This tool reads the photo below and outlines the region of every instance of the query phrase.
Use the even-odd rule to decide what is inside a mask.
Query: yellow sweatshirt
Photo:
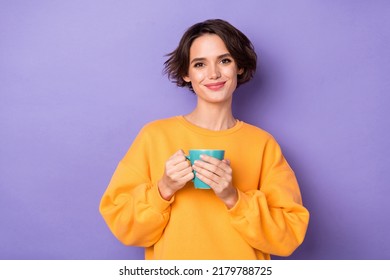
[[[121,242],[127,245],[145,247],[145,259],[270,259],[270,255],[288,256],[303,242],[309,219],[309,213],[302,203],[300,191],[294,174],[282,154],[280,147],[271,135],[256,127],[240,121],[232,128],[220,131],[211,131],[194,125],[181,116],[177,116],[147,124],[140,132],[124,157],[119,164],[100,203],[100,211],[111,231]],[[162,178],[166,160],[180,148],[187,153],[189,149],[225,149],[225,158],[230,159],[233,172],[233,185],[238,189],[239,199],[236,205],[229,211],[212,190],[195,189],[191,181],[169,201],[164,200],[159,193],[156,183]]]

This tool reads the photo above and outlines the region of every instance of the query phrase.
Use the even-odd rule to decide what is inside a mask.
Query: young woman
[[[185,115],[155,121],[144,126],[119,164],[101,201],[100,212],[114,235],[126,245],[145,247],[145,259],[270,259],[271,255],[288,256],[303,242],[309,219],[309,213],[302,203],[300,190],[293,172],[285,159],[279,146],[270,134],[261,129],[236,119],[232,113],[232,100],[236,87],[252,79],[256,66],[256,54],[249,39],[228,22],[216,19],[195,24],[185,32],[176,50],[170,53],[164,69],[171,80],[175,81],[178,86],[187,87],[197,95],[197,104],[193,111]],[[225,159],[221,160],[205,155],[191,166],[184,154],[190,149],[216,149],[225,150]],[[194,174],[196,170],[197,177],[210,186],[210,190],[194,189],[192,181]]]

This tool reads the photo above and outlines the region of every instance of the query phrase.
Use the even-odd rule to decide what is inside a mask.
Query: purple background
[[[390,66],[389,51],[390,1],[262,1],[254,0],[232,1],[220,0],[172,1],[32,1],[2,0],[0,6],[0,259],[143,259],[143,249],[123,246],[110,233],[98,211],[100,199],[117,164],[142,126],[151,120],[187,113],[195,106],[196,98],[186,90],[177,88],[162,75],[163,56],[174,49],[185,29],[196,22],[211,18],[224,18],[246,33],[253,42],[259,56],[259,69],[254,80],[236,91],[234,110],[237,118],[261,127],[273,134],[280,144],[300,183],[304,202],[311,212],[311,221],[305,242],[289,259],[390,259],[390,221],[389,122]]]

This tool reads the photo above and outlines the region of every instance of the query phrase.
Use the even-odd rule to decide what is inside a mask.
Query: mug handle
[[[190,156],[188,155],[184,155],[186,159],[190,161],[191,163]],[[195,176],[194,177],[191,181],[194,182],[195,178]],[[194,176],[195,174],[195,170],[194,172],[193,170]]]

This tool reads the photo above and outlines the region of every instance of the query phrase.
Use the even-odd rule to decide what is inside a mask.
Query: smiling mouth
[[[225,83],[226,82],[218,82],[216,83],[212,83],[204,85],[208,88],[208,89],[213,90],[215,91],[220,89],[224,87]]]

